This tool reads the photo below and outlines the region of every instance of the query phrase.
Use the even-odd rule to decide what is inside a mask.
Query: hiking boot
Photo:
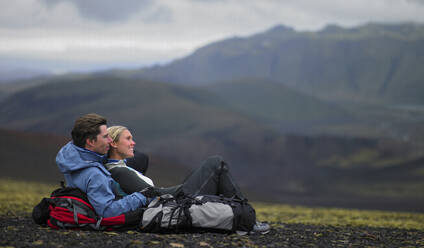
[[[237,234],[241,236],[243,236],[249,234],[253,234],[257,233],[262,234],[266,234],[270,231],[270,227],[269,224],[257,221],[253,227],[252,231],[249,232],[245,231],[236,231]]]
[[[270,227],[269,224],[262,222],[256,221],[255,225],[253,227],[253,231],[252,229],[251,233],[258,233],[265,234],[269,232],[270,231]]]

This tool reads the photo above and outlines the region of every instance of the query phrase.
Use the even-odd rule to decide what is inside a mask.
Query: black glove
[[[161,195],[159,191],[153,187],[145,187],[147,188],[142,189],[144,190],[138,191],[146,197],[149,198],[153,198],[157,197]]]

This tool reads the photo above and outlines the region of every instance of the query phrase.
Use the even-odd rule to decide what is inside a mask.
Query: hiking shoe
[[[243,236],[249,234],[256,234],[254,233],[266,234],[270,231],[270,227],[269,224],[257,221],[253,227],[252,231],[249,232],[245,231],[236,231],[237,234],[241,236]]]
[[[243,236],[249,234],[249,232],[245,231],[236,231],[236,234],[240,236]]]
[[[251,233],[258,233],[265,234],[269,232],[270,231],[270,227],[269,224],[262,222],[256,221],[255,225],[253,227],[253,231],[252,229]]]

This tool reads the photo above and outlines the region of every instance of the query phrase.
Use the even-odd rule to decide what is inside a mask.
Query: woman
[[[177,190],[181,188],[181,184],[173,187],[163,188],[154,187],[154,184],[152,180],[144,175],[141,170],[136,170],[128,166],[126,159],[134,157],[134,150],[135,142],[131,133],[126,127],[120,126],[112,126],[107,129],[112,140],[108,154],[108,160],[105,166],[111,174],[113,179],[120,184],[119,185],[121,190],[120,192],[119,188],[114,192],[119,196],[123,196],[134,192],[138,192],[149,187],[153,187],[161,194],[169,193],[175,196],[178,194]]]
[[[221,195],[225,197],[238,197],[241,201],[245,199],[239,188],[235,183],[229,171],[228,166],[220,156],[212,156],[206,159],[200,167],[196,169],[181,183],[183,184],[165,188],[161,187],[156,187],[153,181],[138,171],[131,168],[126,165],[126,159],[134,157],[134,152],[135,142],[131,133],[126,127],[120,126],[111,126],[107,130],[112,140],[108,155],[108,160],[105,166],[110,172],[113,178],[120,186],[123,191],[127,194],[141,191],[147,188],[151,188],[160,195],[168,193],[174,196],[183,195],[189,195],[193,196],[202,195]],[[263,232],[269,231],[269,225],[258,222],[254,227],[254,231]]]

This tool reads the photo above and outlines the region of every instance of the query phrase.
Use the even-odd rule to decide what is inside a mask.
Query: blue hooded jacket
[[[71,142],[70,142],[60,149],[56,157],[56,162],[60,170],[64,175],[68,187],[76,187],[87,193],[88,199],[93,206],[97,214],[104,217],[116,216],[129,211],[134,210],[146,204],[146,197],[140,193],[137,192],[123,197],[122,199],[116,200],[112,188],[116,182],[112,179],[111,175],[104,167],[102,163],[105,157],[89,150],[76,146]]]

